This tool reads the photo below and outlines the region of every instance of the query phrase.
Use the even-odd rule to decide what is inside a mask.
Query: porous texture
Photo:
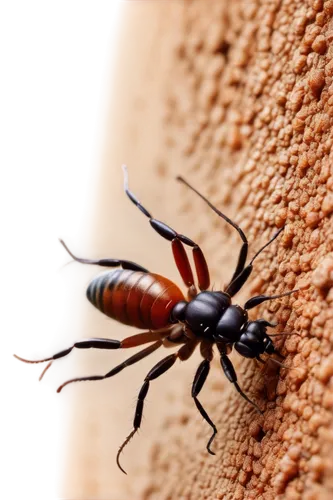
[[[241,387],[265,412],[260,417],[224,377],[216,354],[210,374],[199,398],[219,430],[212,447],[217,454],[212,458],[205,449],[212,431],[199,414],[191,398],[191,383],[200,358],[199,352],[153,382],[145,403],[142,427],[120,458],[129,475],[125,477],[116,467],[115,456],[120,443],[130,431],[137,395],[145,375],[158,360],[171,352],[160,351],[103,384],[85,384],[74,390],[77,398],[69,440],[66,498],[122,500],[308,499],[333,499],[333,415],[333,253],[332,230],[333,195],[332,155],[333,71],[333,0],[190,0],[169,2],[122,2],[126,9],[125,30],[119,44],[120,59],[110,111],[110,123],[104,165],[96,200],[96,212],[93,227],[91,256],[124,258],[135,261],[182,284],[172,260],[170,245],[151,230],[147,219],[125,199],[119,165],[125,161],[129,167],[131,188],[152,214],[201,244],[209,263],[214,289],[221,289],[233,273],[241,243],[240,236],[187,189],[175,183],[175,175],[181,174],[242,227],[250,240],[250,258],[283,225],[285,231],[255,262],[253,275],[234,301],[242,305],[252,294],[276,294],[298,287],[298,294],[267,303],[252,310],[250,316],[279,322],[275,331],[299,334],[273,339],[291,369],[283,369],[271,362],[264,366],[231,353]],[[129,335],[128,329],[105,319],[99,313],[85,319],[83,335],[119,338]],[[82,367],[82,375],[106,372],[129,353],[96,354],[91,366]]]
[[[333,184],[332,166],[333,70],[333,0],[266,0],[200,1],[183,2],[178,28],[174,34],[174,53],[164,118],[164,131],[167,150],[174,152],[157,166],[160,176],[181,173],[242,227],[251,242],[251,256],[283,225],[284,233],[255,261],[255,269],[249,283],[236,298],[240,304],[252,294],[274,294],[297,288],[299,293],[256,308],[251,316],[279,322],[276,331],[300,334],[274,340],[291,370],[281,369],[270,362],[264,367],[232,355],[242,388],[265,412],[261,418],[223,378],[218,361],[213,362],[211,374],[200,398],[219,431],[214,443],[215,457],[209,456],[204,448],[211,431],[199,415],[189,395],[189,381],[180,379],[168,389],[174,403],[165,406],[155,433],[147,484],[140,494],[144,500],[196,499],[333,499],[332,462],[333,426],[332,417],[333,395],[333,244],[332,240]],[[215,285],[218,289],[232,273],[240,243],[239,236],[184,187],[178,187],[180,196],[174,200],[174,210],[186,213],[190,237],[199,241],[208,257]]]

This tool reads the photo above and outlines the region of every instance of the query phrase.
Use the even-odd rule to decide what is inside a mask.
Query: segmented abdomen
[[[175,304],[184,298],[183,294],[179,288],[173,282],[162,276],[155,274],[128,270],[116,269],[100,275],[95,278],[90,284],[87,290],[87,297],[91,303],[106,315],[122,323],[140,328],[149,329],[157,329],[165,327],[169,324],[170,313]]]

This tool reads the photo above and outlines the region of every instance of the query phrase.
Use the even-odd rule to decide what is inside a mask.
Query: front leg
[[[244,308],[244,309],[249,310],[257,306],[266,301],[272,300],[288,296],[299,291],[298,289],[294,289],[294,290],[286,292],[281,294],[270,296],[261,295],[255,296],[251,298],[245,303]]]
[[[228,357],[225,351],[223,346],[219,345],[218,344],[218,348],[221,354],[220,362],[223,370],[228,380],[233,383],[236,389],[241,396],[256,409],[258,413],[262,415],[264,413],[260,409],[257,404],[252,401],[241,389],[237,382],[237,375],[231,361]]]
[[[210,360],[205,359],[200,364],[195,375],[192,387],[192,396],[194,400],[196,406],[201,415],[212,428],[213,429],[213,433],[208,442],[206,447],[208,452],[212,455],[216,454],[211,450],[210,446],[215,437],[217,433],[217,429],[215,425],[208,415],[200,402],[197,397],[199,394],[206,380],[210,370]]]

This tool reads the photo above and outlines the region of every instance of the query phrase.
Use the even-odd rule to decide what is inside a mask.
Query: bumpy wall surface
[[[218,428],[214,446],[216,457],[210,457],[204,449],[211,430],[198,414],[190,395],[190,386],[200,356],[183,364],[176,372],[159,379],[146,407],[142,435],[133,440],[124,454],[124,460],[138,447],[129,467],[130,478],[123,495],[113,496],[110,488],[109,498],[141,498],[146,500],[213,499],[333,499],[332,462],[333,351],[333,243],[332,238],[333,186],[332,164],[333,84],[333,0],[301,0],[196,0],[183,2],[156,2],[139,15],[146,19],[150,15],[155,34],[140,88],[141,96],[132,114],[127,109],[127,121],[132,128],[120,128],[130,148],[131,162],[136,163],[132,186],[153,213],[201,244],[208,258],[215,288],[221,288],[231,276],[241,242],[239,236],[188,190],[174,182],[175,175],[180,173],[241,226],[250,240],[250,257],[283,225],[285,231],[256,261],[253,275],[235,301],[241,304],[252,294],[274,294],[298,288],[300,293],[258,307],[250,312],[253,318],[262,317],[279,323],[277,332],[297,332],[300,336],[281,337],[276,343],[291,370],[281,369],[272,363],[262,366],[232,354],[242,388],[265,410],[261,417],[243,400],[226,380],[216,359],[200,399]],[[170,260],[174,279],[178,279],[174,269],[168,244],[152,237],[149,252],[154,253],[152,270],[165,273],[166,258]],[[140,224],[141,245],[149,229],[139,214],[134,224]],[[146,95],[144,86],[160,90]],[[145,370],[135,380],[142,380]],[[128,218],[136,217],[128,210]],[[136,382],[132,396],[139,386]]]

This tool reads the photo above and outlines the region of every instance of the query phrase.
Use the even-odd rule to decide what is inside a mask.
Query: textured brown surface
[[[171,371],[157,382],[146,406],[142,434],[131,442],[124,455],[129,477],[119,479],[112,466],[115,444],[130,425],[130,418],[123,424],[120,416],[111,422],[106,400],[104,415],[95,416],[94,431],[100,433],[97,455],[101,469],[87,461],[84,486],[80,498],[167,500],[180,499],[333,499],[332,463],[333,427],[332,417],[333,395],[333,311],[332,176],[333,56],[333,1],[264,0],[202,1],[139,4],[140,15],[155,28],[147,68],[140,81],[141,99],[131,115],[129,105],[117,132],[123,150],[108,155],[121,163],[128,146],[126,160],[135,164],[131,185],[152,212],[201,244],[210,263],[215,289],[223,286],[231,275],[240,243],[240,237],[184,187],[174,184],[174,175],[181,173],[242,227],[251,242],[251,256],[279,228],[285,225],[284,234],[258,259],[249,283],[236,298],[240,305],[253,293],[278,293],[298,287],[299,295],[278,300],[253,311],[253,316],[279,321],[278,331],[298,332],[302,337],[292,336],[275,342],[295,370],[277,370],[273,363],[263,367],[232,354],[241,386],[265,411],[260,418],[226,381],[216,360],[200,398],[219,431],[214,443],[215,457],[209,456],[204,448],[211,431],[200,417],[190,397],[190,386],[200,355]],[[140,215],[124,208],[124,220],[129,220],[131,234],[122,235],[128,252],[123,256],[147,265],[152,269],[180,282],[173,267],[166,243],[151,235]],[[101,227],[95,227],[96,243],[102,248]],[[133,34],[144,33],[144,27],[132,21]],[[142,377],[154,361],[150,360],[134,377]],[[112,451],[101,451],[106,435]],[[117,403],[125,406],[124,395],[120,387]],[[105,187],[114,174],[111,169],[104,182]]]

